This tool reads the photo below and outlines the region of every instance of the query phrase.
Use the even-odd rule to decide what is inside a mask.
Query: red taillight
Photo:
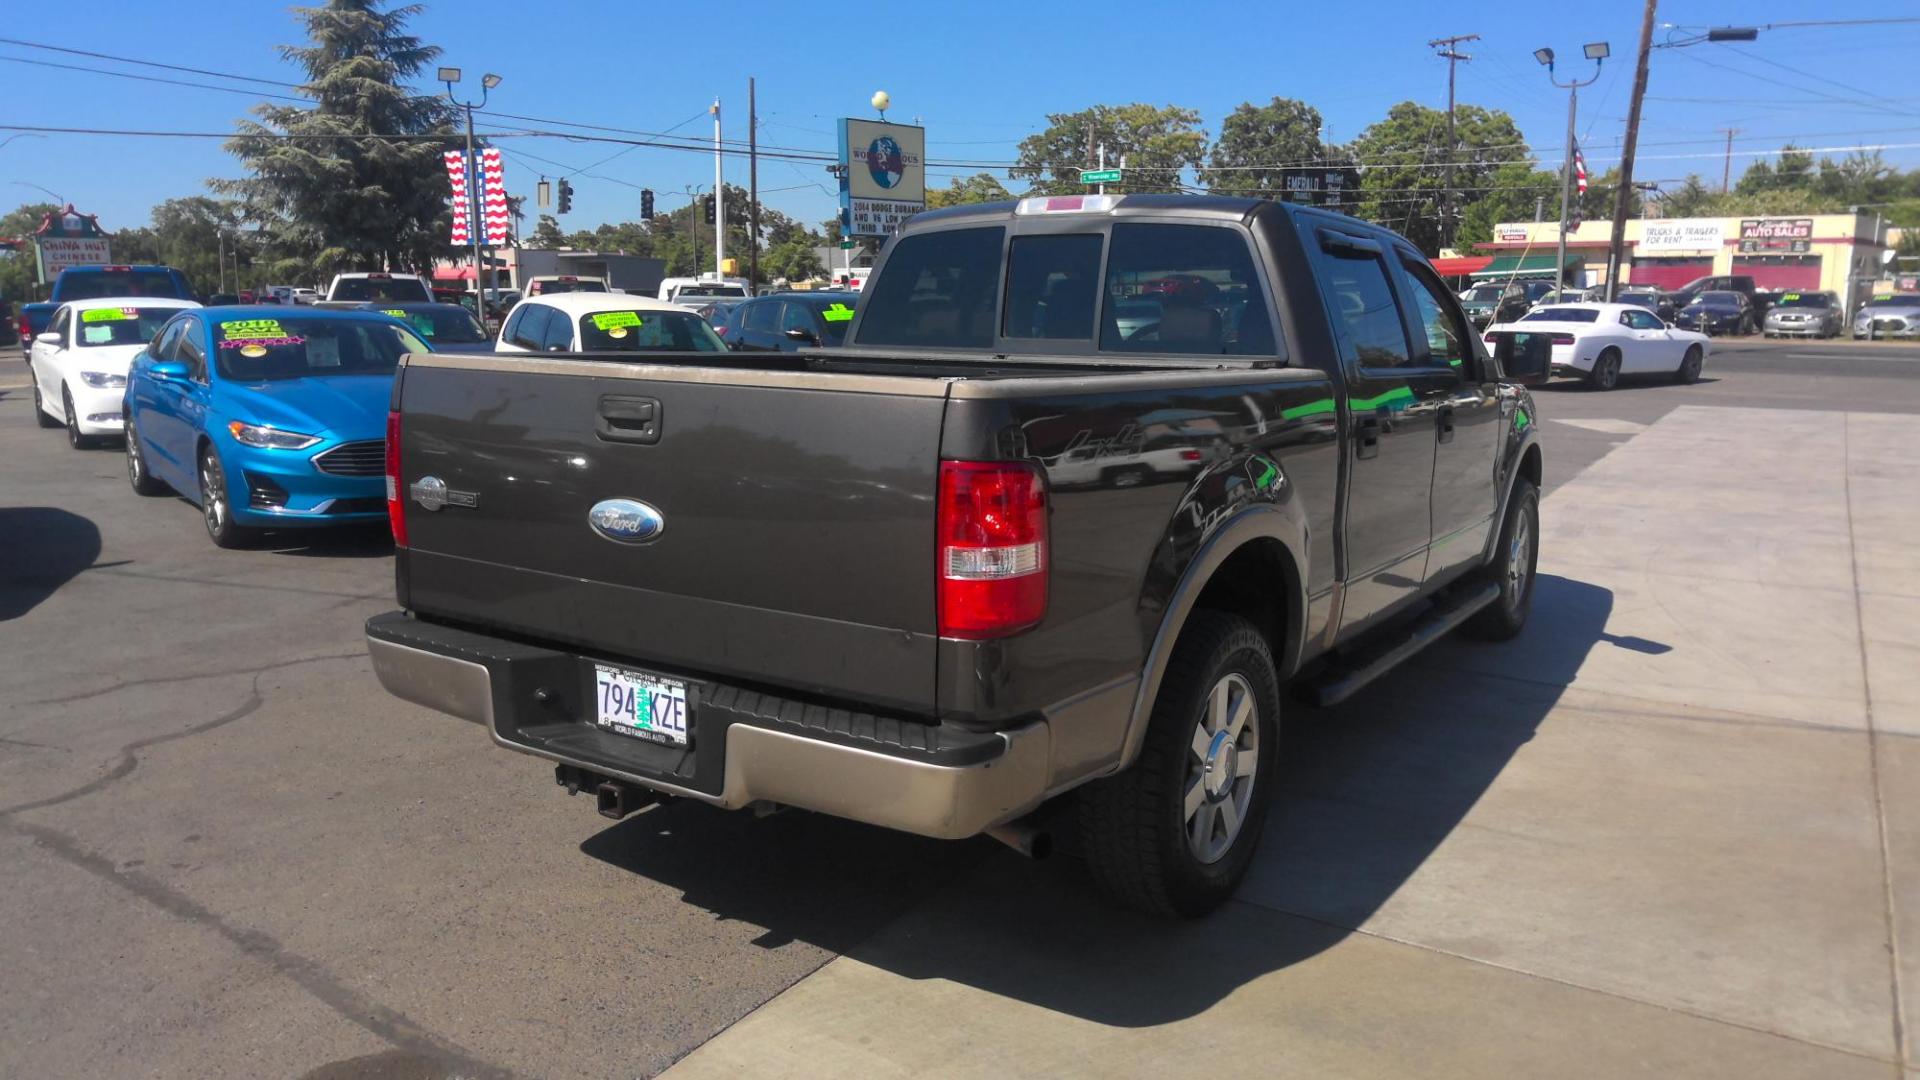
[[[1571,345],[1575,343],[1576,339],[1572,334],[1554,334],[1550,336],[1552,344],[1557,345]]]
[[[1022,463],[941,461],[938,483],[937,528],[937,620],[939,636],[975,640],[1008,636],[1036,625],[1045,616],[1048,589],[1047,506],[1045,483],[1037,468]]]
[[[401,412],[390,410],[387,419],[385,449],[386,497],[392,537],[395,544],[403,547],[408,545],[408,539],[405,504],[401,489],[401,439],[402,433]]]
[[[1191,449],[1179,451],[1179,459],[1186,462],[1194,462],[1201,461],[1203,456],[1200,451]]]
[[[17,317],[17,329],[23,345],[30,345],[33,337],[33,332],[29,316],[22,314]]]

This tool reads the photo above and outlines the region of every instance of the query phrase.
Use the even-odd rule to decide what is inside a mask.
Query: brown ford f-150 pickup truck
[[[366,625],[375,672],[392,694],[480,723],[500,746],[555,761],[558,781],[616,817],[668,796],[729,808],[794,806],[942,838],[990,833],[1031,853],[1045,843],[1028,816],[1049,799],[1074,792],[1084,849],[1097,879],[1124,901],[1151,910],[1198,915],[1227,897],[1246,870],[1273,797],[1287,696],[1334,702],[1456,626],[1496,639],[1521,630],[1533,595],[1541,456],[1527,383],[1544,377],[1549,341],[1510,335],[1491,356],[1424,257],[1397,235],[1358,220],[1281,203],[1216,197],[1084,195],[962,207],[917,215],[884,252],[842,348],[791,354],[646,352],[645,310],[581,328],[592,353],[411,355],[396,378],[387,447],[399,606]]]

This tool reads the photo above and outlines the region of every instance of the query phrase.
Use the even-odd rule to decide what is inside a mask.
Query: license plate
[[[653,741],[682,746],[690,744],[688,729],[688,687],[683,680],[647,674],[617,667],[595,664],[597,724],[604,729]]]

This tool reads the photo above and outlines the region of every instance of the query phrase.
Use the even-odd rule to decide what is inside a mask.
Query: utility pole
[[[724,260],[724,190],[721,109],[720,99],[716,98],[711,109],[714,119],[714,140],[715,174],[714,196],[716,240],[715,245],[715,277],[723,276],[722,264]]]
[[[755,79],[749,77],[749,196],[749,264],[748,287],[751,294],[756,287],[758,279],[759,207],[757,187],[757,105]]]
[[[1454,160],[1456,153],[1455,114],[1455,69],[1458,62],[1471,61],[1471,56],[1459,51],[1456,47],[1462,43],[1480,39],[1476,33],[1439,38],[1429,42],[1429,46],[1439,50],[1436,55],[1448,61],[1447,138],[1441,209],[1440,246],[1450,246],[1454,231],[1452,227],[1453,220]]]
[[[1633,182],[1633,170],[1642,105],[1647,85],[1657,0],[1646,0],[1639,42],[1635,74],[1624,142],[1619,163],[1619,182],[1616,190],[1604,294],[1608,303],[1617,299],[1619,271],[1624,257],[1624,232],[1633,193],[1636,187]]]
[[[1723,175],[1722,194],[1728,192],[1730,188],[1731,155],[1734,137],[1741,129],[1733,128],[1723,128],[1718,130],[1723,131],[1727,137],[1725,156],[1723,160]]]

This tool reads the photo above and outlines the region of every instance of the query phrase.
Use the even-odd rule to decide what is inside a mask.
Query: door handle
[[[1356,418],[1354,426],[1356,458],[1365,459],[1377,457],[1379,450],[1379,438],[1382,431],[1382,421],[1378,416],[1369,415]]]
[[[658,399],[610,395],[600,398],[595,427],[597,436],[604,441],[621,442],[652,445],[659,441],[661,407]]]
[[[1440,407],[1437,413],[1436,422],[1437,438],[1439,443],[1447,443],[1452,441],[1454,436],[1454,406],[1447,404]]]

